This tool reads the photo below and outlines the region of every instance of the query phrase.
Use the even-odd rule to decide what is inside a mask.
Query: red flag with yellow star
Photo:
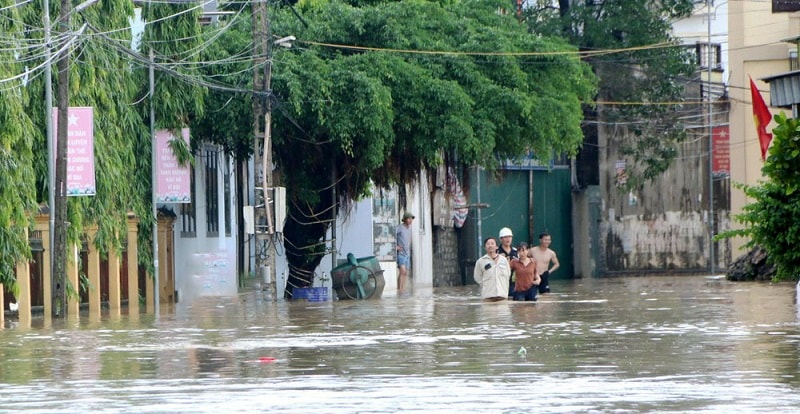
[[[762,160],[766,159],[767,151],[772,139],[772,134],[767,132],[767,126],[772,118],[772,116],[761,94],[751,77],[750,79],[750,83],[754,120],[758,134],[761,151]]]

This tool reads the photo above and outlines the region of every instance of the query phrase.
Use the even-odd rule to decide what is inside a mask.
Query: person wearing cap
[[[513,236],[511,229],[507,227],[502,227],[499,232],[500,245],[496,252],[504,256],[509,263],[514,259],[519,257],[518,250],[512,246]],[[512,272],[509,277],[509,289],[508,296],[513,298],[514,292],[514,272]]]
[[[398,289],[398,295],[405,294],[405,288],[408,272],[408,267],[410,263],[411,249],[411,224],[415,217],[412,213],[406,212],[402,217],[401,224],[397,226],[396,232],[398,275],[397,285]]]
[[[511,271],[509,263],[504,256],[498,253],[497,243],[494,237],[489,237],[483,241],[486,254],[477,260],[474,268],[473,277],[476,283],[480,286],[482,299],[487,302],[495,302],[502,301],[507,299],[507,293],[509,289],[508,282]]]

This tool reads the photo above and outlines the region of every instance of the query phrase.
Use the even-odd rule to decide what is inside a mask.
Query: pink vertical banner
[[[156,190],[157,202],[164,203],[191,203],[191,171],[189,166],[180,166],[173,152],[169,146],[169,141],[176,138],[171,130],[164,129],[155,131],[156,147]],[[190,140],[188,127],[181,129],[181,137],[188,145]]]
[[[93,134],[93,107],[88,107],[68,107],[67,175],[66,180],[67,196],[92,196],[96,194]],[[58,108],[52,108],[54,142],[57,142],[58,120]]]

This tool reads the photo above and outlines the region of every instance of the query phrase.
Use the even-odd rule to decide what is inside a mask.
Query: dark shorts
[[[549,271],[545,271],[547,272],[544,272],[540,275],[541,279],[540,285],[538,287],[538,291],[540,294],[543,293],[548,293],[550,292],[549,281]]]

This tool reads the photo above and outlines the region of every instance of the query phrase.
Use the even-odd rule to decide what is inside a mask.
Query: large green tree
[[[597,101],[603,101],[602,117],[587,107],[588,128],[596,128],[596,122],[611,123],[636,138],[619,142],[623,154],[630,156],[632,161],[627,167],[629,186],[635,186],[658,176],[667,169],[677,154],[678,145],[687,137],[681,118],[697,107],[681,105],[685,101],[684,88],[692,79],[696,66],[690,50],[679,46],[679,42],[671,35],[673,21],[691,15],[696,0],[539,0],[528,3],[523,15],[531,31],[542,35],[561,36],[580,49],[584,60],[591,65],[600,80]]]
[[[543,160],[555,153],[574,155],[583,141],[581,103],[590,102],[595,92],[595,79],[588,66],[577,58],[576,49],[558,38],[532,34],[512,16],[499,12],[508,2],[471,0],[441,3],[415,0],[383,3],[358,7],[334,1],[300,5],[306,27],[286,9],[273,13],[273,32],[278,36],[295,35],[299,48],[276,53],[273,84],[277,101],[274,134],[275,159],[290,197],[290,213],[284,231],[291,270],[287,286],[308,284],[302,277],[317,266],[325,252],[323,238],[333,219],[334,195],[340,207],[369,194],[373,184],[378,188],[415,182],[421,170],[433,168],[444,163],[493,167],[499,158],[514,157],[531,150]]]
[[[202,115],[192,119],[192,131],[200,138],[206,141],[222,145],[226,152],[232,154],[239,161],[247,160],[253,152],[252,132],[253,128],[253,110],[252,106],[253,92],[253,67],[255,58],[253,48],[254,36],[250,11],[250,5],[244,3],[227,11],[234,13],[232,17],[215,25],[208,26],[203,32],[204,46],[199,59],[204,63],[198,68],[206,79],[213,80],[215,85],[221,88],[209,88],[208,93],[204,100],[204,111]]]
[[[152,193],[155,189],[151,182],[153,168],[152,161],[152,136],[149,128],[152,124],[154,130],[165,129],[176,131],[189,126],[195,118],[202,117],[207,90],[200,75],[201,53],[207,45],[204,41],[200,19],[203,12],[203,4],[190,2],[169,2],[165,3],[149,2],[142,7],[142,15],[145,25],[138,48],[130,59],[140,70],[136,71],[138,82],[137,95],[149,97],[137,108],[147,130],[143,138],[136,141],[137,160],[136,181],[148,184],[141,189],[141,195],[146,197],[147,210],[139,228],[140,239],[148,246],[140,250],[140,257],[152,272],[153,258],[152,244],[154,217],[152,210]],[[196,154],[200,141],[192,131],[192,145]],[[153,65],[153,82],[151,95],[149,73]],[[182,158],[179,150],[178,159]],[[183,154],[190,159],[191,155]]]
[[[35,135],[34,125],[27,113],[30,98],[23,56],[27,50],[25,38],[25,28],[20,7],[15,7],[14,0],[0,0],[0,30],[3,34],[0,38],[0,284],[13,287],[16,281],[14,269],[17,263],[31,256],[26,231],[32,223],[31,213],[36,210],[33,167],[33,139]],[[43,50],[42,43],[36,50]]]
[[[146,184],[130,179],[130,171],[136,171],[135,142],[142,138],[142,121],[136,110],[137,92],[135,69],[126,58],[108,44],[131,44],[130,20],[134,15],[133,5],[123,0],[110,0],[96,3],[78,12],[73,7],[66,15],[70,17],[64,21],[60,12],[63,3],[50,1],[53,24],[58,31],[53,30],[53,55],[56,60],[68,59],[69,83],[67,87],[67,105],[71,107],[87,106],[94,109],[93,145],[94,151],[96,195],[92,196],[68,197],[65,223],[56,218],[55,263],[53,269],[58,286],[65,286],[65,267],[67,259],[65,240],[57,237],[65,231],[69,244],[79,244],[88,226],[96,227],[95,239],[85,240],[95,245],[104,255],[111,246],[118,252],[123,251],[123,242],[127,234],[126,221],[129,211],[146,214],[140,191]],[[37,127],[34,136],[34,161],[37,183],[37,198],[42,203],[47,203],[48,195],[47,138],[45,134],[45,117],[48,113],[44,87],[44,77],[39,76],[30,86],[34,96],[28,109]],[[29,27],[42,27],[41,3],[29,3],[25,8],[25,21]],[[42,50],[30,49],[27,54],[32,61],[45,66]],[[56,298],[54,313],[62,315],[63,290],[59,288],[54,294]],[[32,30],[25,33],[28,41],[43,42],[43,30]],[[58,86],[58,73],[54,64],[53,87]],[[77,294],[78,286],[68,286],[66,290]],[[70,26],[61,26],[68,21]]]
[[[54,60],[67,55],[70,62],[69,106],[91,106],[94,110],[94,145],[96,168],[96,195],[89,197],[68,197],[68,237],[71,243],[79,243],[87,226],[97,227],[96,238],[91,240],[104,254],[110,246],[121,252],[127,234],[126,219],[131,210],[141,218],[145,230],[153,219],[149,206],[150,176],[139,173],[149,170],[149,151],[150,133],[140,111],[146,73],[131,55],[120,52],[131,48],[131,20],[134,15],[133,3],[122,0],[108,0],[93,4],[81,11],[71,10],[69,14],[70,25],[62,37],[57,30],[60,4],[56,1],[50,1],[51,31],[53,37],[51,47]],[[52,63],[45,60],[44,36],[42,12],[41,2],[19,3],[16,7],[0,7],[3,14],[3,37],[13,48],[1,47],[0,72],[7,78],[24,73],[24,66],[33,69],[28,83],[6,82],[0,112],[9,122],[2,122],[4,147],[13,151],[14,156],[3,169],[2,180],[8,180],[9,184],[0,186],[0,192],[14,192],[0,197],[9,206],[0,207],[0,218],[10,217],[0,228],[0,233],[8,242],[2,242],[2,281],[10,282],[13,275],[13,263],[29,256],[27,240],[18,239],[21,231],[38,211],[35,203],[46,204],[48,200],[48,152],[45,132],[46,116],[49,112],[45,95],[44,67]],[[138,244],[149,253],[149,244],[142,241]],[[53,70],[53,87],[57,84],[57,71]],[[146,254],[139,256],[143,263],[150,263]],[[149,231],[142,235],[149,240]]]
[[[138,170],[141,154],[138,150],[139,143],[149,141],[148,131],[137,108],[141,95],[139,85],[144,77],[136,65],[132,65],[129,58],[115,49],[117,45],[130,46],[131,39],[130,22],[134,14],[133,5],[123,0],[97,2],[72,18],[76,30],[87,23],[84,34],[71,54],[70,97],[70,106],[91,106],[94,113],[94,145],[97,194],[92,197],[69,197],[70,238],[74,241],[80,237],[87,225],[97,226],[96,238],[90,241],[104,254],[111,245],[118,253],[123,250],[122,243],[127,235],[126,224],[128,212],[134,212],[148,222],[149,218],[146,199],[142,196],[149,186],[149,180],[133,180],[131,173]]]

